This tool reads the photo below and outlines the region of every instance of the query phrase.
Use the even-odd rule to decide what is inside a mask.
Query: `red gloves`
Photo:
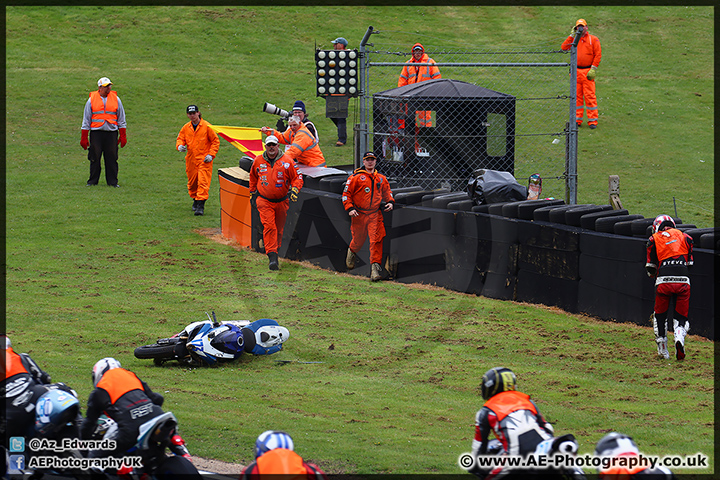
[[[119,140],[118,142],[121,148],[125,146],[127,142],[126,132],[126,128],[120,128],[119,131]]]
[[[81,140],[80,144],[83,149],[86,151],[89,145],[89,130],[81,130]]]

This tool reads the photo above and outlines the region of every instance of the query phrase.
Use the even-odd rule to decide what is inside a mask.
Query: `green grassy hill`
[[[419,39],[438,45],[560,44],[577,18],[584,17],[603,43],[603,62],[597,82],[602,128],[580,132],[579,203],[607,203],[607,175],[619,174],[624,208],[646,216],[673,212],[673,196],[682,220],[702,226],[713,224],[713,11],[711,7],[24,7],[6,8],[6,328],[19,351],[27,351],[58,380],[74,386],[84,402],[91,389],[89,370],[100,357],[114,356],[165,396],[194,455],[248,463],[256,435],[271,427],[292,433],[297,451],[331,473],[461,473],[456,458],[471,447],[474,414],[481,405],[478,382],[486,369],[503,364],[518,373],[520,389],[532,395],[558,434],[575,433],[585,454],[606,431],[618,430],[632,435],[647,454],[713,455],[713,344],[694,336],[688,339],[688,358],[683,364],[656,359],[652,328],[602,322],[540,306],[503,302],[426,287],[382,283],[285,261],[280,272],[268,272],[266,257],[198,233],[220,228],[216,174],[204,217],[193,217],[186,190],[183,155],[174,150],[175,137],[186,120],[185,106],[195,102],[210,123],[243,126],[272,125],[277,119],[260,111],[265,101],[287,108],[302,97],[319,129],[330,165],[352,163],[350,148],[334,148],[334,125],[324,117],[324,101],[313,96],[313,52],[316,45],[329,49],[332,38],[343,36],[356,46],[369,24],[411,44]],[[286,349],[273,357],[248,358],[215,369],[159,367],[132,357],[134,347],[173,334],[213,309],[221,320],[274,318],[291,330]],[[120,153],[120,189],[84,187],[89,170],[85,152],[79,146],[83,104],[101,76],[110,76],[125,105],[128,119],[128,144]],[[214,168],[236,166],[241,152],[223,142]],[[275,359],[324,362],[317,364],[278,364]]]

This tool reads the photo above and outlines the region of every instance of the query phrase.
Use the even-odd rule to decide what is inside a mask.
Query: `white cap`
[[[98,87],[112,85],[112,83],[109,78],[105,77],[103,77],[98,80]]]
[[[273,135],[271,135],[267,137],[265,141],[265,145],[267,145],[270,143],[278,144],[279,143],[277,137]]]

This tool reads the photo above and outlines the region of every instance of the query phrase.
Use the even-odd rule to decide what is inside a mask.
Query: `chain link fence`
[[[381,171],[402,186],[420,185],[424,188],[449,188],[454,191],[464,190],[476,169],[487,169],[511,172],[522,185],[527,186],[528,178],[537,172],[543,179],[543,197],[566,198],[568,173],[566,160],[574,129],[570,130],[568,120],[575,115],[574,94],[570,80],[571,54],[559,50],[559,45],[547,46],[457,50],[423,43],[425,52],[439,67],[441,78],[398,87],[398,80],[404,64],[411,56],[411,44],[384,43],[382,36],[376,36],[365,47],[363,76],[365,100],[360,107],[361,131],[363,120],[369,126],[366,147],[383,156]]]

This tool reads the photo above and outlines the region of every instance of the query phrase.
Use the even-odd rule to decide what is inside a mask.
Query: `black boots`
[[[271,252],[267,254],[269,261],[269,269],[272,270],[279,270],[278,255],[276,252]]]
[[[194,208],[193,208],[195,217],[196,216],[200,216],[204,215],[204,210],[205,200],[196,200],[195,203],[196,201]]]
[[[195,212],[197,208],[198,200],[194,200],[193,203],[192,207],[192,211]]]

